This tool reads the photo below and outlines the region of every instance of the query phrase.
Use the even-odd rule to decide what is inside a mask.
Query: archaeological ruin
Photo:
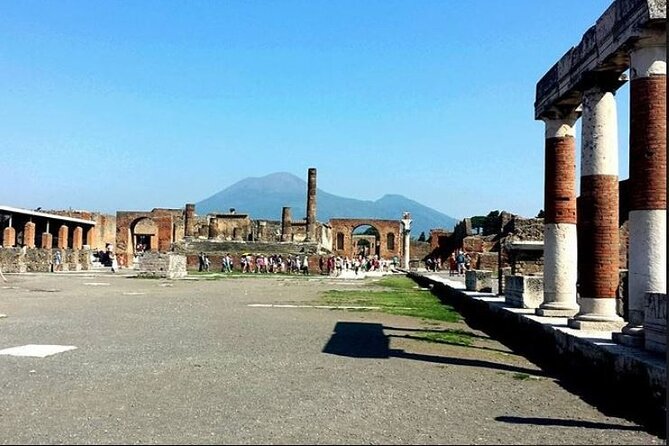
[[[569,316],[569,326],[578,329],[622,328],[626,339],[642,338],[644,318],[643,313],[645,299],[649,294],[666,292],[666,3],[658,0],[615,1],[583,36],[578,45],[570,49],[539,81],[536,89],[535,118],[545,122],[545,238],[544,301],[536,314]],[[617,314],[615,301],[619,280],[619,196],[616,91],[628,78],[630,83],[629,206],[629,318],[627,323]],[[580,201],[576,201],[575,124],[581,118],[581,146]]]

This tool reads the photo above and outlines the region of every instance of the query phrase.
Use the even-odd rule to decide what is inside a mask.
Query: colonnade
[[[619,281],[619,175],[617,127],[616,91],[626,80],[619,64],[609,71],[600,66],[595,70],[579,74],[580,81],[573,84],[573,90],[548,106],[544,102],[536,117],[545,122],[544,257],[544,302],[536,311],[540,316],[569,316],[569,327],[583,329],[606,329],[619,330],[626,323],[616,312],[616,300]],[[628,218],[629,238],[628,272],[629,282],[629,317],[622,333],[634,336],[642,333],[644,300],[646,293],[666,293],[666,29],[649,31],[622,48],[627,54],[630,84],[629,167],[630,206]],[[575,125],[581,119],[580,176],[580,196],[577,209],[576,184],[576,152]]]

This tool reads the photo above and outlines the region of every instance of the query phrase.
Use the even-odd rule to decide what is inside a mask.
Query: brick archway
[[[395,256],[400,257],[401,225],[400,220],[364,219],[331,219],[329,222],[332,229],[333,241],[332,252],[336,255],[353,257],[355,253],[352,239],[354,230],[361,226],[370,226],[376,229],[379,233],[379,252],[380,258],[387,259],[391,259]]]

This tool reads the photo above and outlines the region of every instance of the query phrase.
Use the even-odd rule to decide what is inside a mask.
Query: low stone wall
[[[543,277],[539,276],[527,276],[507,275],[505,278],[504,290],[505,302],[509,305],[520,308],[538,308],[543,302]]]
[[[0,248],[0,268],[3,272],[8,273],[45,272],[52,272],[53,258],[57,249],[27,248]],[[89,270],[91,267],[91,250],[77,250],[67,249],[62,251],[62,271],[72,271]]]
[[[618,345],[604,338],[592,339],[593,333],[580,334],[575,330],[566,327],[566,318],[543,318],[526,309],[510,308],[505,304],[502,297],[491,294],[470,293],[447,285],[433,278],[429,278],[416,273],[408,274],[422,287],[431,288],[433,293],[445,304],[454,307],[472,328],[480,330],[511,348],[514,352],[525,356],[544,370],[558,377],[562,386],[585,399],[607,414],[633,420],[646,426],[657,435],[666,435],[666,399],[667,373],[664,355]]]
[[[139,256],[139,271],[138,276],[143,277],[155,277],[172,279],[185,277],[187,275],[186,262],[186,256],[172,253],[161,253],[147,252]]]

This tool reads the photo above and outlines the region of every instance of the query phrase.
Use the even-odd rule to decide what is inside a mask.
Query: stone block
[[[651,351],[662,353],[666,353],[666,336],[667,314],[667,302],[666,293],[652,293],[650,292],[645,294],[644,320],[645,348]]]
[[[139,271],[138,275],[141,277],[156,277],[172,279],[185,277],[187,275],[186,264],[186,256],[173,253],[146,252],[139,257]]]
[[[525,276],[505,275],[504,292],[506,304],[512,306],[520,308],[538,308],[543,302],[543,277],[539,276]]]
[[[465,272],[465,285],[467,291],[475,291],[492,292],[492,271],[486,270],[470,270]]]

